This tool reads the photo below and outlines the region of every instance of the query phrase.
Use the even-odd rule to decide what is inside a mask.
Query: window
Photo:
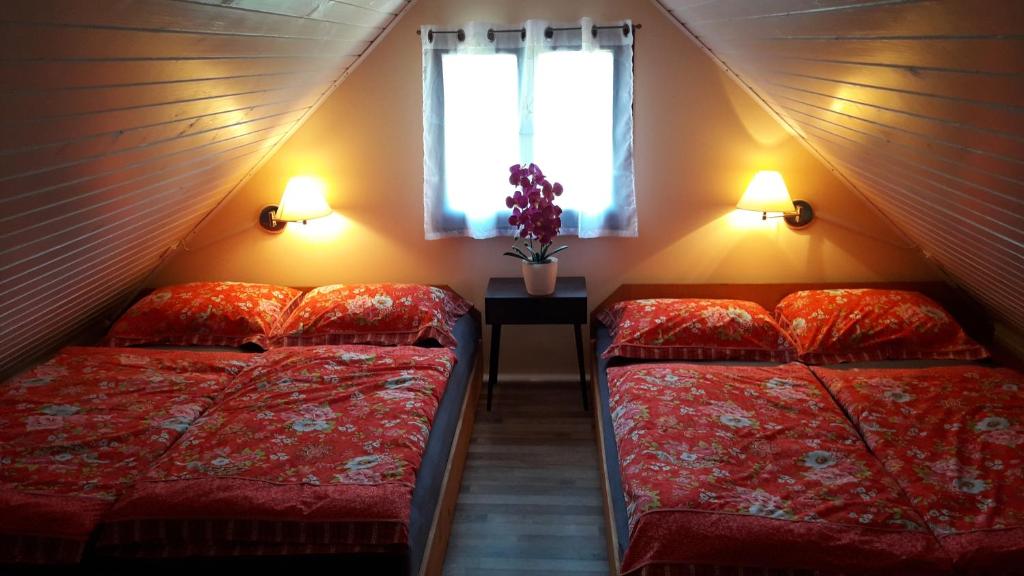
[[[446,185],[445,204],[446,209],[462,213],[472,220],[486,219],[493,216],[503,197],[496,197],[494,193],[480,193],[480,182],[491,182],[496,174],[499,178],[511,163],[507,160],[519,158],[518,136],[519,132],[517,72],[517,57],[509,54],[478,55],[473,54],[443,54],[442,61],[444,96],[443,156]]]
[[[562,183],[566,192],[558,201],[564,212],[562,233],[590,237],[606,235],[636,236],[636,225],[632,157],[632,26],[599,27],[596,32],[586,19],[578,27],[554,26],[529,20],[522,29],[500,30],[481,24],[466,25],[460,35],[423,29],[424,85],[424,181],[425,231],[427,239],[463,235],[481,238],[512,233],[503,199],[513,190],[508,181],[508,167],[517,162],[538,164],[551,179]]]
[[[565,189],[582,192],[563,196],[562,208],[590,214],[602,213],[612,207],[612,145],[614,64],[611,50],[550,52],[541,54],[537,60],[534,112],[534,160],[554,176],[559,176]]]

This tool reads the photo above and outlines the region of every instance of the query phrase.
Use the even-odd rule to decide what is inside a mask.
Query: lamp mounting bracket
[[[279,206],[272,204],[264,207],[260,210],[258,221],[261,228],[270,233],[280,233],[285,227],[287,223],[283,221],[278,221],[275,217]]]
[[[784,216],[784,220],[791,228],[800,229],[807,227],[812,221],[814,217],[814,212],[812,207],[807,201],[801,200],[792,200],[793,204],[796,209],[795,214],[788,214]]]

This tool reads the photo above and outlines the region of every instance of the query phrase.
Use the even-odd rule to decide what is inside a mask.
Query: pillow
[[[234,282],[196,282],[159,288],[136,303],[116,322],[107,335],[107,343],[111,346],[125,346],[148,344],[239,346],[250,343],[267,348],[271,336],[287,312],[303,293],[298,290],[280,286]]]
[[[376,284],[343,284],[323,286],[310,291],[290,314],[273,340],[275,346],[342,344],[411,345],[432,339],[446,347],[457,346],[453,333],[454,323],[472,307],[468,302],[450,290],[417,284],[380,283]]]
[[[968,337],[957,323],[939,304],[917,292],[877,289],[800,290],[787,296],[774,309],[777,319],[796,344],[801,361],[816,364],[895,359],[948,359],[971,360],[988,357],[987,351]]]
[[[620,357],[641,359],[787,361],[796,354],[791,342],[766,310],[756,303],[738,300],[694,299],[647,299],[620,302],[598,313],[598,319],[610,328],[614,342],[603,354],[603,358]]]

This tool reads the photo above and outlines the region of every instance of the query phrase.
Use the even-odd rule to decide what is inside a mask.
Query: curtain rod
[[[643,27],[641,24],[633,24],[632,27],[627,23],[620,25],[593,26],[591,30],[592,37],[596,37],[599,30],[617,29],[621,29],[624,36],[628,36],[630,33]],[[460,42],[465,40],[465,32],[462,28],[455,30],[428,30],[427,34],[428,42],[432,42],[434,34],[456,34],[457,38]],[[495,38],[495,34],[502,33],[511,33],[516,32],[520,34],[521,39],[525,40],[526,28],[496,30],[492,28],[488,30],[487,35],[488,40],[493,42]],[[582,26],[570,27],[564,27],[554,28],[549,26],[545,30],[544,35],[546,39],[551,39],[555,32],[570,31],[582,31]],[[415,34],[420,35],[422,30],[417,29]]]
[[[620,25],[593,26],[591,30],[592,37],[596,37],[599,30],[621,29],[624,36],[628,36],[632,30],[628,23],[624,23]],[[582,26],[570,27],[554,28],[549,26],[545,30],[545,38],[550,39],[552,38],[555,32],[570,31],[582,31]],[[634,24],[633,28],[637,29],[641,28],[641,24]]]

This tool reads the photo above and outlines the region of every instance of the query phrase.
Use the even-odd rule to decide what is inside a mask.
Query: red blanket
[[[856,423],[870,447],[896,479],[963,572],[1024,574],[1024,375],[1011,370],[969,366],[916,369],[866,369],[834,370],[814,367],[815,371]]]
[[[744,367],[667,363],[633,365],[609,369],[610,402],[630,525],[630,537],[621,572],[658,574],[753,573],[787,570],[835,574],[929,574],[948,569],[948,562],[918,513],[914,511],[825,391],[804,366],[795,363],[776,367]]]
[[[413,485],[438,404],[456,358],[451,350],[349,345],[278,349],[262,354],[259,362],[239,376],[231,394],[209,411],[110,511],[97,543],[102,553],[140,556],[256,554],[400,551],[406,546]]]
[[[0,563],[76,563],[92,530],[116,498],[208,408],[233,376],[252,358],[251,354],[74,347],[65,349],[53,359],[3,384],[0,394]]]

